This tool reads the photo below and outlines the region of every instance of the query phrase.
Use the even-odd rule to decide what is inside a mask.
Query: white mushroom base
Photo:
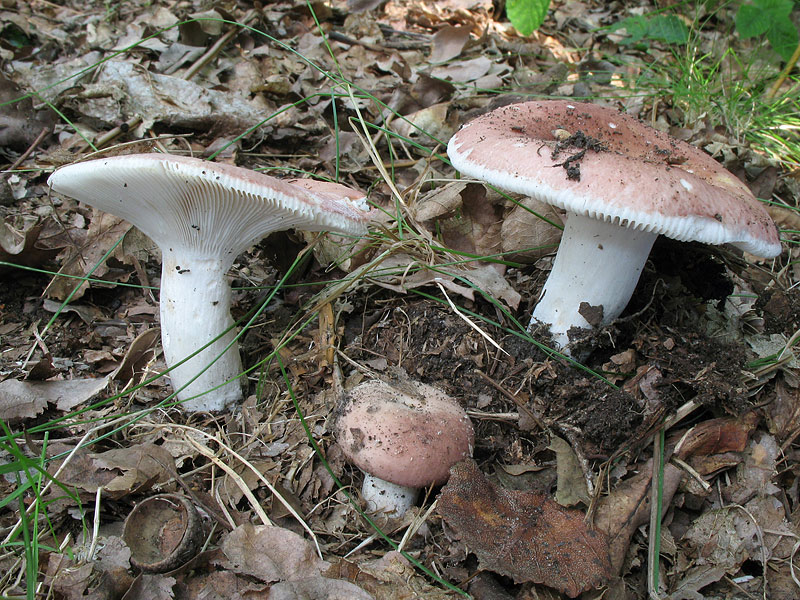
[[[365,473],[364,481],[362,487],[362,496],[366,502],[367,512],[376,513],[394,518],[404,515],[416,502],[419,492],[418,488],[397,485]]]
[[[602,323],[609,323],[618,317],[630,300],[657,234],[619,225],[569,212],[565,227],[552,269],[531,318],[529,330],[538,322],[548,324],[554,340],[559,348],[565,348],[569,342],[568,331],[573,327],[588,329],[593,327],[579,312],[581,304],[585,302],[592,307],[602,307]]]
[[[219,411],[243,399],[239,378],[243,372],[237,344],[225,351],[226,347],[234,340],[236,333],[230,313],[231,291],[226,275],[229,264],[225,261],[187,256],[185,250],[179,258],[167,249],[162,249],[162,267],[160,312],[162,344],[171,382],[184,408],[190,411]],[[228,332],[185,362],[179,363],[219,336],[230,327]]]

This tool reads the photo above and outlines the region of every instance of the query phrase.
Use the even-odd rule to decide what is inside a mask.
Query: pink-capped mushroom
[[[570,328],[592,329],[584,314],[600,315],[601,323],[609,323],[618,317],[630,299],[656,237],[661,234],[677,240],[719,244],[728,243],[760,257],[776,257],[781,251],[777,228],[748,187],[701,150],[654,129],[619,111],[595,104],[553,100],[506,105],[467,122],[448,142],[448,155],[454,167],[464,175],[485,181],[506,191],[522,193],[567,211],[567,220],[553,266],[531,319],[531,327],[537,322],[548,324],[558,346],[567,349]]]
[[[348,392],[335,424],[336,437],[347,458],[365,473],[362,494],[369,511],[395,517],[403,515],[416,501],[420,488],[446,483],[451,466],[472,454],[474,435],[472,424],[465,412],[455,400],[436,388],[416,381],[403,381],[392,385],[378,380],[370,380],[356,386]]]

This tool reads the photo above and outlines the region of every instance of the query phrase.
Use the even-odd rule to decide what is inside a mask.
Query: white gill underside
[[[536,321],[549,325],[555,342],[561,348],[565,348],[569,340],[567,333],[572,326],[587,329],[593,326],[578,312],[583,301],[593,307],[602,307],[602,323],[609,323],[618,317],[630,300],[657,234],[619,226],[615,224],[568,212],[566,224],[553,266],[531,318],[531,328]]]
[[[231,292],[226,277],[228,261],[191,256],[184,250],[181,258],[165,249],[162,253],[162,268],[160,312],[162,342],[166,364],[172,367],[169,374],[173,387],[186,410],[194,411],[219,411],[243,399],[239,378],[242,370],[237,343],[225,351],[236,335],[235,328],[183,364],[177,365],[234,324],[230,314]],[[212,388],[228,383],[211,393]]]

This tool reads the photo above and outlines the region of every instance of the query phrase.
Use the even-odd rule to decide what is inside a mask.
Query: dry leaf
[[[512,578],[518,583],[525,582],[542,583],[575,598],[581,592],[602,586],[611,576],[611,564],[608,552],[608,540],[602,532],[587,528],[582,511],[564,509],[543,493],[514,491],[496,487],[480,472],[474,461],[463,461],[452,468],[450,481],[443,489],[437,504],[438,511],[458,536],[479,558],[481,567]]]
[[[562,220],[557,210],[550,205],[532,198],[525,198],[507,214],[503,220],[500,237],[503,252],[512,253],[508,259],[525,263],[534,262],[545,255],[555,252],[561,237],[562,231],[557,225],[562,225]]]
[[[317,556],[312,545],[300,535],[279,527],[247,524],[236,528],[226,536],[222,543],[222,550],[230,563],[230,567],[234,572],[255,577],[265,582],[272,582],[304,579],[317,576],[330,565]]]
[[[469,281],[492,297],[503,301],[513,309],[517,308],[522,298],[489,263],[472,269],[458,270],[449,266],[449,270],[455,275],[448,275],[426,269],[413,270],[413,266],[417,261],[407,254],[395,254],[382,261],[380,270],[388,274],[379,275],[374,272],[368,275],[371,281],[380,286],[401,293],[406,293],[407,290],[438,283],[445,287],[450,292],[455,293],[474,301],[476,289],[456,282],[455,273]]]
[[[94,211],[87,238],[86,246],[81,249],[72,249],[59,271],[60,275],[79,276],[84,276],[119,240],[132,226],[125,221],[112,215],[98,211]],[[82,297],[89,285],[88,282],[79,283],[73,277],[55,277],[44,292],[48,297],[63,301],[67,297],[78,287],[70,301],[74,301]],[[109,270],[104,263],[93,272],[93,277],[99,278]]]
[[[470,36],[470,28],[448,25],[436,31],[432,38],[432,50],[429,58],[429,62],[434,63],[444,62],[456,57],[460,54],[469,40]]]
[[[431,76],[438,78],[448,80],[460,83],[464,83],[477,80],[487,74],[493,66],[492,61],[487,57],[481,56],[472,59],[455,62],[445,66],[436,67],[432,69]]]
[[[172,600],[175,596],[173,590],[177,580],[171,576],[142,573],[134,581],[124,596],[124,600]]]
[[[97,471],[112,473],[114,476],[104,484],[104,491],[109,492],[112,497],[118,498],[133,492],[141,492],[150,488],[154,483],[167,481],[171,477],[174,470],[174,461],[170,453],[160,446],[150,443],[146,443],[89,455]]]
[[[0,382],[0,419],[12,423],[37,416],[42,413],[48,404],[54,404],[59,410],[66,411],[82,403],[87,401],[107,387],[109,381],[108,377],[96,379],[82,379],[59,381],[22,381],[11,379]]]
[[[37,266],[55,257],[60,250],[43,247],[38,243],[44,224],[37,224],[23,232],[19,232],[5,223],[0,223],[0,261],[26,266]],[[12,267],[0,266],[0,273],[7,271]]]
[[[562,506],[572,506],[581,502],[589,506],[589,496],[585,478],[578,459],[569,443],[555,435],[551,435],[549,448],[555,452],[557,468],[557,490],[554,499]]]
[[[337,580],[319,576],[300,580],[281,582],[271,586],[266,600],[306,600],[310,599],[319,600],[376,600],[373,596],[349,581]]]
[[[638,469],[638,474],[620,484],[607,496],[600,499],[594,521],[598,529],[606,533],[614,573],[618,574],[622,567],[631,538],[638,527],[647,522],[650,515],[650,484],[652,476],[652,461],[648,461]],[[664,469],[663,488],[663,510],[666,511],[682,477],[682,471],[671,464],[666,464]]]

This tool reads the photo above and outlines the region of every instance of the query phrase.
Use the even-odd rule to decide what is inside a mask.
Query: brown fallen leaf
[[[444,62],[460,55],[470,38],[470,31],[468,27],[446,25],[437,31],[432,37],[432,47],[429,62],[434,64]]]
[[[389,551],[378,560],[356,563],[343,559],[336,560],[324,574],[328,578],[345,580],[354,583],[376,600],[410,600],[421,598],[428,600],[445,600],[453,598],[452,592],[430,584],[426,580],[403,555],[396,551]]]
[[[480,471],[474,461],[463,461],[452,468],[450,481],[443,489],[437,504],[438,511],[458,536],[479,558],[481,567],[512,578],[518,583],[532,582],[548,585],[574,598],[583,591],[599,587],[608,581],[612,574],[607,539],[604,533],[589,528],[584,521],[584,512],[563,508],[543,493],[508,490],[493,485]]]
[[[23,232],[17,231],[5,223],[0,223],[0,261],[25,266],[37,266],[55,257],[61,249],[45,247],[39,242],[45,224],[41,223],[35,225]],[[12,268],[0,264],[0,273],[10,270]]]
[[[581,502],[589,506],[589,495],[584,475],[581,469],[579,460],[570,444],[561,438],[551,434],[549,449],[556,453],[557,475],[557,490],[554,498],[559,505],[567,507],[573,506]]]
[[[525,198],[520,201],[520,205],[515,205],[502,220],[502,226],[500,236],[503,252],[510,253],[509,260],[525,263],[531,263],[548,254],[554,253],[561,238],[562,230],[557,226],[562,224],[562,217],[554,207],[533,198]]]
[[[114,498],[119,498],[131,493],[144,491],[157,482],[164,482],[170,478],[174,469],[174,460],[169,452],[162,447],[151,443],[145,443],[125,448],[114,449],[99,453],[90,455],[96,470],[114,473],[114,477],[104,484],[104,491]]]
[[[108,598],[120,598],[130,586],[132,579],[127,570],[118,564],[105,564],[101,561],[82,562],[59,553],[53,552],[47,556],[45,583],[49,588],[51,593],[64,600],[102,600]],[[150,596],[151,600],[156,600],[155,596]]]
[[[111,248],[118,243],[119,239],[131,229],[131,225],[125,221],[112,215],[95,211],[89,229],[87,241],[84,248],[71,248],[67,256],[63,261],[59,274],[68,277],[54,277],[45,290],[47,297],[62,301],[79,288],[71,297],[71,301],[75,301],[82,297],[89,286],[88,282],[79,283],[72,276],[83,276],[96,265]],[[91,275],[96,278],[100,278],[108,272],[107,264],[101,264]]]
[[[368,277],[371,282],[390,290],[403,294],[409,290],[436,283],[440,284],[450,292],[457,294],[472,301],[475,299],[476,287],[489,295],[504,302],[513,309],[517,308],[521,300],[520,294],[488,263],[469,269],[457,269],[449,266],[447,274],[425,268],[408,254],[400,253],[389,257],[382,262],[379,273],[372,272]],[[456,275],[471,282],[475,288],[457,283]]]
[[[303,600],[312,598],[316,600],[376,600],[373,596],[349,581],[330,579],[319,576],[293,581],[285,581],[272,585],[265,600]]]
[[[0,418],[8,423],[14,423],[27,419],[35,417],[43,412],[48,404],[54,404],[60,410],[67,410],[90,399],[103,390],[108,385],[109,377],[95,379],[87,379],[44,381],[24,381],[9,379],[0,383]]]
[[[274,526],[245,524],[231,531],[222,542],[222,550],[230,564],[225,566],[234,572],[257,578],[265,582],[272,582],[304,579],[320,575],[321,571],[330,566],[315,554],[313,546],[301,536],[289,530]]]
[[[605,533],[614,573],[618,574],[622,567],[630,541],[637,528],[648,521],[650,514],[650,485],[652,477],[652,461],[648,461],[638,469],[640,473],[623,482],[599,502],[594,521],[597,528]],[[680,481],[683,473],[680,469],[669,463],[664,467],[663,490],[663,512],[667,510]]]

